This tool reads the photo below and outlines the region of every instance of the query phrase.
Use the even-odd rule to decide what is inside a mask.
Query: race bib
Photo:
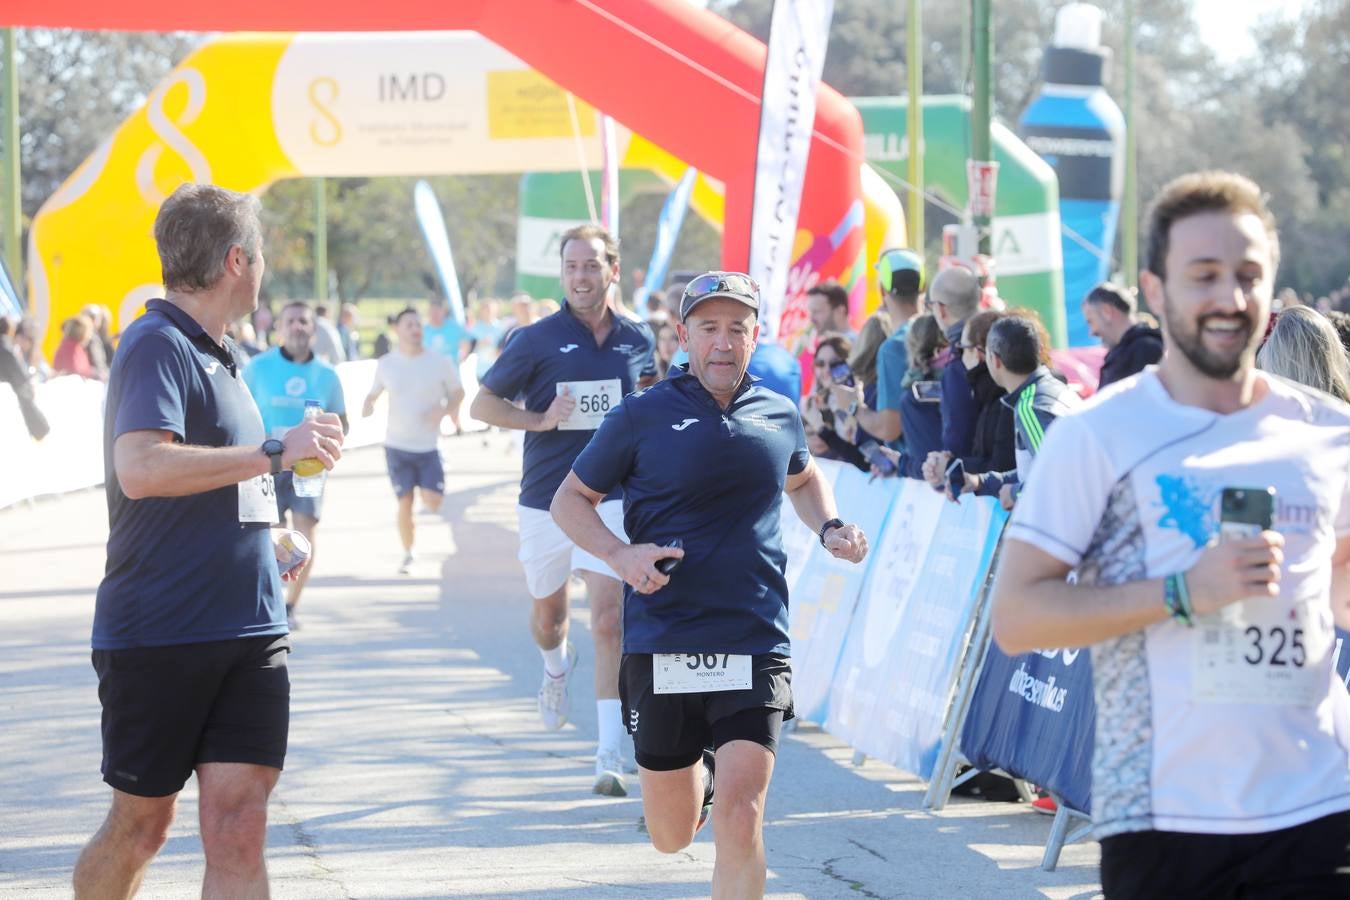
[[[576,401],[576,405],[571,414],[557,426],[559,430],[594,430],[598,428],[605,415],[619,403],[622,398],[620,379],[607,379],[605,380],[561,382],[557,383],[557,393],[561,395],[565,387]]]
[[[273,477],[268,473],[238,483],[238,518],[241,523],[254,523],[277,524],[279,520]]]
[[[1326,694],[1327,680],[1323,667],[1309,662],[1322,660],[1331,650],[1332,633],[1312,621],[1310,604],[1272,598],[1262,598],[1235,603],[1217,612],[1197,618],[1194,638],[1193,697],[1198,702],[1225,703],[1265,703],[1294,706],[1314,706]]]
[[[654,694],[698,693],[748,689],[752,687],[751,656],[745,655],[706,653],[653,654],[653,672]]]

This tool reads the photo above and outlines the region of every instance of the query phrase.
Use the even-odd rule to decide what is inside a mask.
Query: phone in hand
[[[959,497],[965,489],[966,483],[966,476],[963,461],[959,458],[955,458],[948,467],[946,471],[947,486],[954,501],[959,501]]]
[[[859,446],[860,451],[871,465],[885,478],[896,474],[898,468],[882,450],[877,441],[869,440]]]
[[[682,561],[682,558],[670,557],[665,557],[655,563],[655,568],[663,574],[668,576],[672,574]],[[683,541],[678,537],[663,545],[668,548],[683,549]]]
[[[1246,487],[1229,487],[1222,490],[1220,509],[1220,537],[1225,540],[1250,538],[1272,528],[1276,491],[1271,487],[1256,488]]]
[[[846,362],[838,362],[830,367],[830,376],[834,383],[837,384],[852,387],[855,383],[850,368]]]
[[[937,403],[942,401],[942,386],[940,381],[930,380],[928,381],[916,381],[912,383],[912,394],[916,401],[926,403]]]

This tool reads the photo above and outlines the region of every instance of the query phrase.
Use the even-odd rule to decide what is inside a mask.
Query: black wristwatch
[[[822,524],[818,534],[821,545],[825,547],[825,536],[828,530],[845,527],[845,523],[840,518],[831,518]]]
[[[261,451],[270,458],[270,471],[272,476],[277,476],[282,471],[282,459],[284,451],[284,445],[280,440],[274,439],[268,439],[263,442],[261,446]]]

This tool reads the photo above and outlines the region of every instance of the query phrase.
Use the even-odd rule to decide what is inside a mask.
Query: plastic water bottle
[[[297,497],[318,497],[322,496],[326,479],[327,471],[317,458],[307,458],[297,461],[292,467],[294,492]],[[323,412],[318,400],[306,400],[303,418],[308,420],[316,418]]]

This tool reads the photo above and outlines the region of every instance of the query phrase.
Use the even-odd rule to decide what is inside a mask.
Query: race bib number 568
[[[558,425],[558,430],[596,430],[607,413],[619,404],[622,397],[620,379],[604,379],[606,380],[559,382],[557,388],[559,395],[566,389],[571,397],[576,400],[576,406],[570,415]]]

